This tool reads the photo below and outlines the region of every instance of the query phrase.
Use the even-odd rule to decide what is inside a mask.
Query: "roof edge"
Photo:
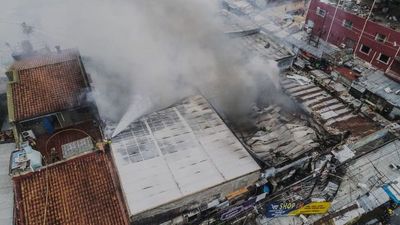
[[[8,112],[9,122],[15,122],[15,112],[13,98],[12,86],[9,82],[7,85],[7,104]]]

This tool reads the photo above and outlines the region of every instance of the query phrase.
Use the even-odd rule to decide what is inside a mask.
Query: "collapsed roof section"
[[[251,151],[255,153],[258,157],[269,165],[276,166],[286,162],[291,161],[302,155],[319,147],[318,139],[314,130],[306,125],[305,121],[295,118],[288,114],[286,116],[279,106],[272,105],[260,112],[256,119],[256,125],[260,130],[252,137],[245,142],[250,146]]]
[[[78,51],[73,49],[43,54],[37,54],[14,62],[7,73],[9,80],[8,95],[9,113],[10,121],[20,121],[76,107],[81,104],[82,95],[86,92],[89,85],[86,75],[80,60],[80,56]]]
[[[126,130],[115,137],[111,146],[122,187],[131,216],[178,200],[211,188],[251,174],[258,173],[260,168],[243,146],[221,119],[204,97],[200,96],[192,96],[173,106],[145,116],[130,125]],[[243,185],[250,185],[243,181]]]

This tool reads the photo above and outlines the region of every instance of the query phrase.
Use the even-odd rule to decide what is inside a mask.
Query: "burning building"
[[[22,150],[14,152],[13,157],[12,170],[25,170],[26,166],[16,163],[19,154],[26,151],[32,169],[42,166],[42,158],[46,163],[50,163],[71,157],[77,154],[94,149],[93,141],[102,140],[98,122],[97,109],[90,96],[91,87],[89,78],[84,68],[79,52],[75,49],[58,50],[55,52],[34,52],[21,56],[15,57],[15,62],[11,65],[6,73],[8,78],[7,99],[9,120],[12,125],[17,145]],[[69,144],[76,141],[80,143]]]
[[[206,210],[215,207],[220,204],[228,193],[255,183],[259,179],[260,168],[240,142],[203,96],[192,96],[168,108],[147,115],[132,123],[122,132],[113,138],[111,146],[122,189],[131,219],[138,224],[160,223],[182,215],[181,220],[187,221],[193,211]]]

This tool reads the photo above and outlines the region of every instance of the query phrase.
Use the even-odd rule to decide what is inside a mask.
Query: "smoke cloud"
[[[78,47],[85,60],[85,65],[92,78],[95,91],[94,95],[102,117],[115,121],[121,121],[118,130],[122,129],[134,120],[148,112],[165,107],[186,96],[200,92],[205,95],[222,114],[227,116],[232,120],[238,120],[247,113],[252,103],[256,102],[262,92],[275,87],[278,70],[275,62],[246,55],[238,49],[234,41],[225,36],[218,18],[219,4],[214,0],[170,0],[166,1],[158,0],[151,1],[147,0],[124,1],[120,0],[88,0],[84,1],[72,0],[67,1],[55,0],[22,0],[17,2],[9,1],[2,3],[1,15],[7,15],[6,21],[17,26],[24,21],[35,28],[29,38],[41,41],[50,46],[59,45],[63,48]],[[3,42],[14,42],[21,39],[21,34],[15,39],[9,35]],[[0,34],[8,31],[1,29]]]

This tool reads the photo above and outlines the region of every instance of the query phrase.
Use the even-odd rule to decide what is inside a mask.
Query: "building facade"
[[[400,31],[394,29],[382,23],[372,21],[366,17],[359,16],[343,9],[340,5],[325,3],[319,0],[312,0],[309,7],[306,20],[306,26],[310,28],[312,35],[317,36],[328,42],[343,48],[349,48],[353,49],[354,55],[376,67],[386,72],[386,75],[400,82]]]

